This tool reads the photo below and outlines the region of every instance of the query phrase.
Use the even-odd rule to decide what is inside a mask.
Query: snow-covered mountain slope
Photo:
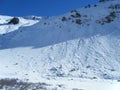
[[[39,21],[37,20],[30,20],[19,17],[20,21],[19,20],[19,24],[15,25],[11,25],[7,23],[14,17],[8,16],[6,16],[0,15],[0,34],[3,34],[11,32],[20,28],[21,27],[30,26],[37,23]]]
[[[10,28],[6,28],[4,25],[0,25],[0,33],[4,30],[11,31],[11,32],[4,34],[0,35],[0,78],[15,78],[35,80],[40,80],[40,77],[46,77],[48,78],[57,76],[58,77],[72,77],[87,78],[116,79],[120,79],[120,24],[119,26],[120,20],[120,0],[111,0],[113,1],[102,2],[95,5],[89,5],[83,8],[76,10],[71,11],[71,12],[64,15],[53,17],[46,17],[41,19],[37,24],[27,27],[22,27],[14,31],[17,25],[11,25]],[[24,21],[23,19],[23,26],[27,23],[31,22],[28,20]],[[4,19],[1,24],[2,24],[7,20]],[[1,27],[5,27],[2,29]]]

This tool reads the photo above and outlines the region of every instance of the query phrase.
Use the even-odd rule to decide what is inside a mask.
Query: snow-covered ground
[[[51,84],[51,87],[54,88],[56,87],[57,89],[55,90],[119,90],[120,88],[120,82],[115,81],[103,80],[93,80],[85,79],[81,79],[75,78],[77,79],[69,79],[71,78],[67,79],[69,78],[65,79],[67,78],[62,79],[64,78],[61,78],[57,79],[45,81],[47,84]]]
[[[69,78],[56,78],[47,80],[46,79],[38,81],[39,82],[30,83],[32,82],[21,82],[17,81],[17,82],[13,79],[14,80],[8,80],[8,82],[6,78],[6,80],[2,80],[0,84],[1,85],[3,86],[0,86],[0,90],[119,90],[120,88],[120,82],[108,80],[104,80],[90,79],[92,80],[88,79],[84,79],[74,78],[75,79],[71,78],[73,79]],[[11,81],[11,83],[9,82]]]
[[[52,85],[57,84],[64,84],[65,86],[64,90],[77,90],[76,88],[87,90],[119,90],[120,84],[117,80],[120,80],[120,24],[119,26],[120,20],[120,0],[112,0],[114,1],[103,2],[96,5],[87,6],[87,7],[72,11],[69,13],[60,16],[52,17],[45,17],[35,20],[24,18],[20,18],[20,23],[16,25],[12,25],[6,24],[12,17],[6,16],[0,16],[0,78],[17,78],[22,80],[26,80],[33,82],[39,82],[43,81],[46,83],[51,83]],[[67,76],[73,79],[73,80],[66,79]],[[88,80],[79,80],[84,78]],[[52,80],[53,77],[57,77]],[[58,78],[58,80],[55,79]]]

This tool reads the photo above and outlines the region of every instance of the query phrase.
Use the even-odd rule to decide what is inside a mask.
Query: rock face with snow
[[[20,20],[17,20],[17,23],[14,17],[8,16],[4,16],[0,15],[0,35],[3,34],[4,34],[17,30],[21,27],[23,27],[30,26],[38,22],[38,20],[33,20],[25,19],[20,17],[16,18]],[[15,24],[17,25],[14,25]]]
[[[102,2],[95,5],[90,5],[80,9],[71,11],[71,12],[61,16],[41,18],[37,24],[35,20],[29,20],[21,18],[20,21],[21,23],[17,25],[6,25],[5,23],[8,18],[1,20],[4,16],[0,16],[0,22],[2,22],[0,26],[0,78],[18,78],[23,79],[38,80],[42,77],[52,77],[56,76],[61,77],[65,77],[69,76],[70,77],[89,78],[120,79],[120,22],[120,4],[119,0],[111,0],[113,1]]]

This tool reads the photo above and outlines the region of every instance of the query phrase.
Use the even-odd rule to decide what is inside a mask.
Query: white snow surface
[[[119,90],[120,88],[120,82],[113,81],[107,80],[93,80],[83,79],[73,78],[75,79],[67,78],[56,78],[58,79],[46,80],[48,81],[44,80],[43,82],[46,82],[48,84],[53,85],[49,87],[53,89],[49,89],[47,90],[54,90],[54,89],[59,90]]]
[[[107,8],[112,5],[120,4],[120,0],[115,0],[111,1],[98,3],[96,8],[93,4],[90,8],[81,8],[76,11],[81,14],[81,17],[71,17],[77,12],[71,12],[61,16],[41,18],[39,22],[35,20],[29,20],[20,18],[20,23],[17,25],[4,25],[8,19],[12,17],[4,16],[0,16],[0,73],[0,78],[11,78],[28,79],[33,82],[42,80],[42,78],[47,79],[58,77],[63,78],[67,77],[74,78],[78,78],[79,83],[79,78],[92,79],[102,79],[119,80],[120,78],[120,21],[120,9],[113,9]],[[104,82],[99,84],[99,82],[95,81],[88,82],[84,85],[81,81],[78,86],[82,86],[84,90],[119,90],[120,86],[120,83],[115,82],[113,81],[114,84],[108,83],[104,84]],[[112,12],[115,12],[115,19],[108,23],[104,23],[104,25],[97,23],[102,20]],[[88,88],[92,86],[92,82],[98,84],[99,88],[95,86],[90,89]],[[76,19],[80,19],[82,24],[76,24]],[[77,81],[69,82],[70,86]],[[68,18],[64,21],[62,21],[62,17]],[[102,84],[103,88],[100,88],[101,84]],[[66,81],[61,83],[67,83]],[[76,88],[72,90],[77,90]],[[72,89],[67,89],[70,90]]]
[[[14,17],[10,16],[6,16],[0,15],[0,34],[5,34],[11,32],[20,28],[21,27],[30,26],[35,24],[39,21],[37,20],[31,20],[25,19],[21,17],[17,17],[20,19],[19,24],[15,25],[9,25],[8,22]]]

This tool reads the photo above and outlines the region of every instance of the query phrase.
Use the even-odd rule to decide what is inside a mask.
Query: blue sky
[[[30,15],[45,16],[51,16],[60,15],[75,9],[77,9],[84,6],[88,4],[93,4],[98,2],[98,0],[0,0],[0,14],[4,15],[17,16],[26,16]]]

